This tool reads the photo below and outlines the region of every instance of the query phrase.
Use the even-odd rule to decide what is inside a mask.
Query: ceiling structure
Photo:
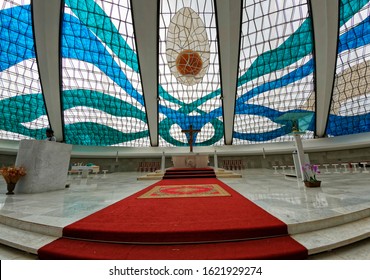
[[[194,139],[194,146],[221,146],[292,141],[293,123],[297,120],[307,139],[356,134],[370,131],[370,67],[370,1],[354,0],[324,1],[320,0],[260,1],[234,0],[164,0],[156,1],[138,0],[124,1],[64,0],[0,0],[0,140],[44,139],[46,128],[52,127],[58,140],[75,145],[141,147],[176,147],[189,145],[183,131],[192,127],[199,130]]]

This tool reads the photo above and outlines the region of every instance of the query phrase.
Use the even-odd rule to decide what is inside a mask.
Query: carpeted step
[[[170,168],[165,170],[167,171],[165,172],[195,172],[210,171],[214,171],[214,169],[212,168]]]
[[[179,171],[167,172],[165,173],[169,175],[176,174],[214,174],[216,173],[212,170],[208,171],[209,170],[205,171]]]
[[[198,168],[200,169],[188,168],[180,169],[176,168],[178,169],[170,169],[166,170],[165,175],[164,173],[163,179],[178,179],[185,178],[183,179],[202,178],[216,178],[216,175],[213,169],[209,168]]]
[[[39,259],[60,260],[76,259],[119,260],[208,260],[228,260],[265,259],[269,260],[276,259],[303,259],[307,258],[307,249],[288,236],[264,239],[234,242],[217,243],[197,244],[163,245],[143,245],[108,243],[83,241],[64,238],[59,239],[39,249],[38,254]]]
[[[162,179],[175,179],[190,178],[188,179],[195,178],[216,178],[216,174],[212,173],[214,174],[165,174]]]
[[[166,172],[165,174],[169,175],[178,174],[215,174],[215,172],[213,171],[190,171],[192,172],[188,171],[186,172],[180,171],[176,171],[178,172]]]

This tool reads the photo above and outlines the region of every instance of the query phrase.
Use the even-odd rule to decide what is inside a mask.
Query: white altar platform
[[[72,145],[50,141],[28,140],[22,140],[20,143],[15,165],[25,167],[27,174],[19,180],[15,188],[15,193],[36,193],[59,190],[64,189],[66,185]]]

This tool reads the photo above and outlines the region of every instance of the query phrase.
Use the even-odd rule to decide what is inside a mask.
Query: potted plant
[[[304,183],[306,187],[320,187],[321,185],[321,181],[317,180],[316,175],[320,173],[320,172],[317,165],[309,164],[305,164],[302,168],[304,180]]]
[[[15,193],[13,192],[16,184],[19,180],[22,177],[26,175],[26,171],[24,167],[8,166],[10,167],[2,167],[0,170],[0,172],[4,178],[7,184],[7,188],[8,192],[5,194],[10,195]]]

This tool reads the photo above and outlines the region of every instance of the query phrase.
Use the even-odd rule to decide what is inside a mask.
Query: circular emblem
[[[201,58],[199,54],[197,52],[190,50],[185,50],[181,52],[180,52],[178,56],[177,55],[176,63],[177,71],[182,75],[190,75],[194,76],[198,74],[201,71],[203,63]]]

